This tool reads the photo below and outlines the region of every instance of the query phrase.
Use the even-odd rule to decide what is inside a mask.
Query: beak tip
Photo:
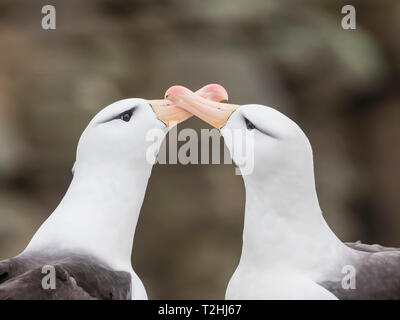
[[[220,100],[228,100],[228,93],[225,88],[221,85],[214,83],[215,84],[211,84],[208,86],[209,90],[215,92],[219,94],[220,98]]]
[[[179,95],[187,93],[188,89],[185,88],[185,87],[177,85],[175,85],[171,87],[165,92],[165,97],[167,97]]]

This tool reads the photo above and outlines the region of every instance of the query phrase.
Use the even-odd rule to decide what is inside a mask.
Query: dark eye
[[[250,130],[256,129],[255,125],[247,119],[245,117],[245,121],[247,129]]]
[[[119,118],[124,121],[127,122],[129,122],[131,118],[132,114],[132,111],[128,111],[123,113],[122,113]]]

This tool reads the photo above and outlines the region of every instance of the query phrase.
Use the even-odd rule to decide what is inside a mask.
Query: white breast
[[[232,277],[228,285],[226,293],[226,299],[231,300],[235,299],[270,300],[308,300],[312,299],[321,300],[337,300],[336,296],[312,280],[307,276],[291,269],[283,267],[263,270],[258,270],[255,268],[243,268],[239,265]]]

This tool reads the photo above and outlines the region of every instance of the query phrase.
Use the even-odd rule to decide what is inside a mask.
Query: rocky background
[[[108,104],[126,97],[159,98],[172,84],[181,84],[196,89],[208,83],[220,83],[227,88],[233,103],[261,103],[277,108],[298,122],[310,139],[314,151],[317,183],[321,207],[330,226],[343,241],[362,241],[400,247],[400,93],[399,89],[400,51],[400,3],[395,0],[352,0],[357,12],[357,30],[343,30],[341,9],[348,1],[216,0],[190,1],[109,0],[85,1],[1,1],[0,6],[0,260],[18,254],[26,245],[36,230],[58,204],[71,180],[71,170],[79,137],[91,117]],[[157,165],[153,170],[135,238],[133,264],[146,287],[150,298],[221,299],[240,256],[244,203],[244,188],[241,177],[234,175],[234,165]],[[57,11],[57,30],[47,32],[41,28],[41,7],[46,4],[54,4]],[[209,128],[204,122],[194,118],[178,127]]]

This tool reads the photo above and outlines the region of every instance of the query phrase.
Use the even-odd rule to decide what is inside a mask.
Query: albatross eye
[[[245,121],[247,129],[250,130],[256,129],[255,125],[246,118],[245,117]]]
[[[120,119],[126,122],[129,122],[131,118],[132,114],[132,111],[128,111],[126,112],[125,112],[120,115]]]

